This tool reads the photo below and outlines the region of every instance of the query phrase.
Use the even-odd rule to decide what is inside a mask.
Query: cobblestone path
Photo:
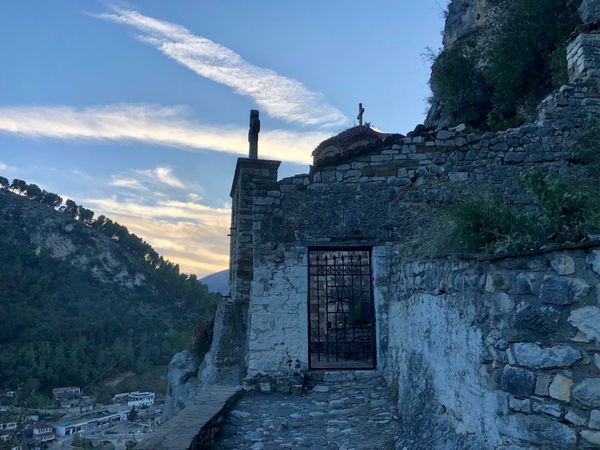
[[[356,449],[394,449],[394,444],[399,434],[396,412],[383,379],[372,372],[329,372],[322,375],[322,380],[311,380],[305,393],[297,396],[278,394],[247,394],[232,408],[221,429],[221,434],[214,447],[219,450],[230,449],[270,450],[281,449],[345,450]]]

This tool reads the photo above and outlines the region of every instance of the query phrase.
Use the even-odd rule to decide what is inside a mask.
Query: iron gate
[[[375,342],[374,309],[371,280],[371,253],[369,248],[331,249],[309,249],[309,363],[311,369],[375,369]]]

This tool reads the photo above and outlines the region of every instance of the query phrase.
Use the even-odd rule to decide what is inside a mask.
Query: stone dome
[[[357,149],[380,141],[388,135],[384,133],[379,132],[368,126],[355,126],[344,131],[320,143],[315,149],[312,154],[313,158],[313,165],[318,165],[327,160],[336,160],[354,152]]]

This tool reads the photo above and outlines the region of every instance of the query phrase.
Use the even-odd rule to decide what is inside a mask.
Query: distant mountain
[[[229,291],[229,271],[228,269],[209,275],[201,279],[200,281],[207,286],[210,292],[221,293],[219,294],[228,295]]]
[[[94,213],[69,200],[64,204],[60,197],[20,180],[9,181],[0,176],[0,388],[25,385],[26,395],[36,392],[47,392],[58,385],[76,385],[84,387],[100,386],[103,381],[129,371],[139,374],[148,374],[154,367],[166,365],[172,356],[183,347],[190,347],[195,326],[211,317],[219,295],[209,293],[208,288],[193,275],[180,274],[178,266],[164,259],[147,243],[120,225],[103,216],[94,219]]]

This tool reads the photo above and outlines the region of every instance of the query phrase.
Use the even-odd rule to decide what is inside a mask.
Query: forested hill
[[[122,226],[103,216],[94,219],[94,213],[70,200],[64,203],[58,195],[42,191],[38,186],[16,179],[12,183],[0,176],[0,387],[22,387],[25,396],[40,395],[59,385],[77,385],[97,392],[105,380],[125,372],[144,374],[159,365],[166,365],[175,352],[188,345],[196,324],[211,318],[217,298],[195,276],[180,274],[178,266],[164,259],[148,244]]]

